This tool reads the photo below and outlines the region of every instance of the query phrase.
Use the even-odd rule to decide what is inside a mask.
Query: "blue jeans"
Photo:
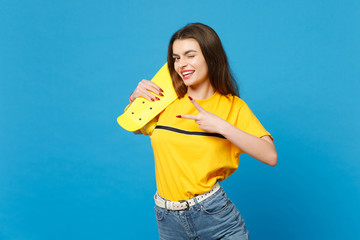
[[[174,211],[165,209],[155,206],[156,217],[158,226],[160,240],[203,240],[220,239],[235,240],[248,240],[249,238],[247,229],[246,229],[244,221],[240,213],[235,206],[229,199],[223,189],[221,188],[210,197],[199,203],[198,202],[187,210],[181,211]]]

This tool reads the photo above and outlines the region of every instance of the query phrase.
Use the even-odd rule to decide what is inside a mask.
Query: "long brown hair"
[[[169,71],[171,75],[174,88],[179,98],[182,98],[187,92],[187,88],[183,81],[174,68],[173,49],[173,44],[175,40],[182,39],[195,39],[199,44],[208,67],[208,74],[210,82],[216,91],[222,95],[226,95],[230,94],[235,96],[239,96],[238,86],[235,79],[231,73],[226,54],[220,39],[215,31],[209,26],[199,23],[193,23],[187,25],[172,35],[168,48],[168,54],[167,58]]]

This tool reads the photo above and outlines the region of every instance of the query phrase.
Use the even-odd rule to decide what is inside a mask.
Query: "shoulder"
[[[245,106],[247,106],[247,105],[244,100],[243,101],[240,97],[229,94],[230,95],[221,95],[220,99],[223,104],[230,104],[232,108],[240,109]]]

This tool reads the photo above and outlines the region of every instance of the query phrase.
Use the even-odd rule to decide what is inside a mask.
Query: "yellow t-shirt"
[[[209,191],[218,180],[220,181],[225,179],[235,172],[238,167],[239,157],[243,151],[219,134],[209,133],[200,129],[194,120],[176,118],[176,115],[185,114],[189,114],[196,115],[198,112],[186,95],[182,98],[176,100],[163,111],[159,116],[157,125],[151,136],[151,142],[154,153],[157,188],[159,195],[166,199],[174,201],[186,200],[202,193]],[[205,110],[217,115],[240,129],[250,134],[260,137],[270,135],[251,111],[245,102],[238,97],[230,95],[226,96],[216,93],[208,99],[202,100],[196,100]]]

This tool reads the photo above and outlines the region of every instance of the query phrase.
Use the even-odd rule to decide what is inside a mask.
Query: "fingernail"
[[[156,100],[160,100],[157,96],[156,99]]]
[[[175,117],[180,118],[181,118],[181,115],[178,115]]]
[[[160,94],[158,95],[163,97],[164,95],[162,93],[158,93]]]
[[[189,99],[192,100],[193,100],[192,97],[188,96]]]
[[[160,92],[164,92],[163,91],[160,87]]]
[[[151,101],[155,101],[152,97],[151,100]]]

